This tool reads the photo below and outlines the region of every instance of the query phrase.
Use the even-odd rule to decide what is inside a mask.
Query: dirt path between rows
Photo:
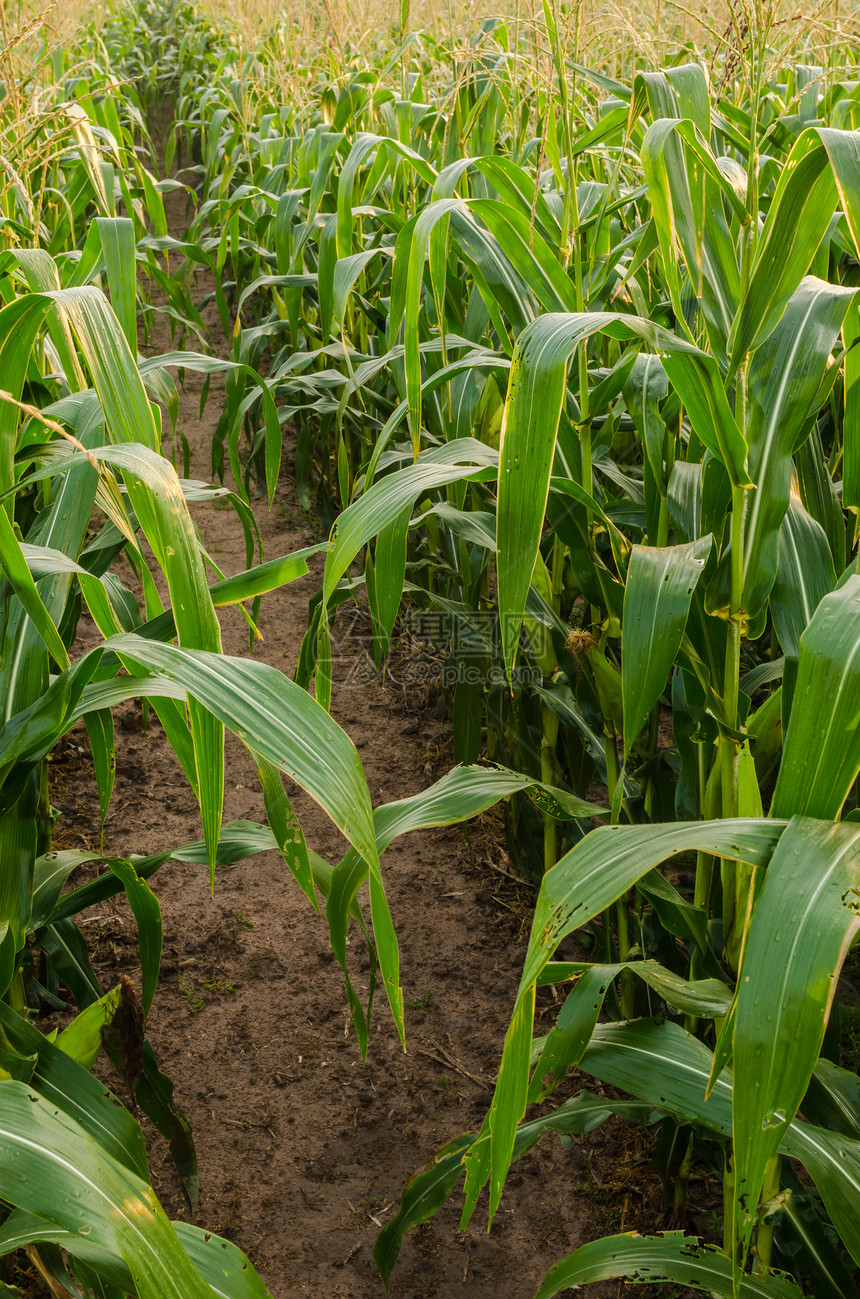
[[[193,1125],[200,1165],[200,1203],[193,1220],[231,1239],[250,1255],[275,1299],[301,1294],[359,1299],[383,1294],[371,1254],[380,1225],[392,1219],[404,1182],[453,1136],[478,1127],[486,1110],[525,951],[528,896],[504,879],[504,855],[488,834],[472,852],[462,831],[413,833],[390,847],[382,867],[400,944],[407,1011],[407,1053],[402,1052],[383,998],[377,1001],[367,1066],[363,1068],[346,1009],[342,977],[329,949],[327,926],[313,913],[277,853],[219,868],[212,899],[205,867],[169,862],[152,881],[164,912],[163,973],[147,1029],[162,1068],[176,1083],[176,1098]],[[547,1267],[596,1233],[588,1162],[595,1154],[594,1138],[567,1147],[550,1135],[514,1170],[491,1236],[480,1213],[466,1235],[457,1235],[458,1199],[406,1240],[391,1288],[394,1299],[481,1295],[517,1299],[533,1294]],[[413,712],[369,674],[361,645],[337,662],[332,712],[359,748],[374,804],[413,794],[430,783],[435,752],[447,743],[447,723],[428,711]],[[118,710],[116,790],[106,829],[106,851],[118,854],[156,852],[200,838],[195,800],[155,718],[144,731],[138,706]],[[259,623],[264,638],[254,655],[292,676],[321,566],[317,562],[310,575],[264,598]],[[79,739],[55,763],[55,799],[62,812],[57,839],[62,846],[98,846],[96,789],[85,739]],[[288,437],[276,503],[254,502],[267,558],[287,554],[320,539],[297,505]],[[106,988],[122,973],[136,974],[136,932],[124,898],[90,916],[87,929],[99,976]],[[189,372],[180,399],[180,424],[192,449],[191,476],[208,480],[211,435],[220,409],[216,383],[202,419],[198,415],[201,381]],[[215,561],[229,575],[246,567],[242,530],[232,510],[217,503],[193,506],[194,518]],[[228,735],[225,819],[266,820],[256,775],[244,747]],[[310,847],[332,863],[345,848],[338,832],[305,793],[287,785]],[[187,1216],[187,1207],[163,1140],[145,1124],[155,1187],[170,1216]],[[221,616],[225,653],[245,655],[248,628],[234,609]],[[172,346],[167,319],[159,316],[147,352],[156,355]],[[168,199],[171,233],[182,237],[186,227],[184,196]],[[615,1282],[579,1291],[595,1299],[621,1293]],[[211,311],[213,350],[223,347],[218,320]]]

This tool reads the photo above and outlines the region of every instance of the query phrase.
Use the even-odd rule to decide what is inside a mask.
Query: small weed
[[[407,1008],[412,1009],[421,1009],[430,1007],[433,1003],[433,996],[429,991],[425,991],[416,999],[406,1001]]]
[[[314,503],[309,507],[299,504],[296,508],[286,504],[280,505],[280,513],[288,523],[299,526],[308,531],[317,534],[324,533],[326,529],[324,516],[318,504]]]
[[[198,1014],[205,1008],[207,996],[212,994],[229,995],[235,995],[236,985],[220,978],[195,985],[189,981],[180,978],[179,982],[181,991],[186,999],[186,1008],[189,1014]]]
[[[233,917],[240,925],[249,930],[256,930],[257,926],[246,917],[242,911],[238,909],[234,909],[231,913]]]

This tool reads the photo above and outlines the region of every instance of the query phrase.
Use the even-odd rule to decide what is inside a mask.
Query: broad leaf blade
[[[847,310],[856,292],[808,276],[792,296],[778,325],[754,355],[750,368],[748,429],[750,474],[756,486],[750,490],[746,513],[743,564],[743,609],[749,619],[758,614],[768,597],[776,570],[779,530],[788,507],[794,445],[806,421]]]
[[[662,693],[684,633],[692,595],[712,547],[712,540],[709,536],[689,543],[660,549],[643,546],[633,546],[625,588],[622,632],[622,679],[625,755],[629,753],[650,712]]]
[[[543,877],[516,1006],[506,1037],[501,1067],[489,1117],[492,1133],[490,1211],[494,1213],[500,1199],[511,1156],[516,1128],[524,1114],[528,1085],[528,1066],[536,982],[563,938],[608,907],[646,873],[677,852],[692,849],[764,866],[785,828],[785,823],[752,819],[717,822],[646,826],[610,826],[594,830]],[[470,1151],[467,1161],[479,1156]]]
[[[860,768],[860,577],[855,575],[821,602],[802,638],[794,700],[771,810],[773,816],[800,814],[827,820],[837,817]]]
[[[735,1090],[733,1125],[736,1171],[734,1232],[741,1249],[741,1260],[746,1257],[767,1161],[775,1154],[802,1101],[818,1058],[841,966],[854,933],[860,928],[860,825],[794,818],[781,838],[768,867],[747,940],[737,999],[733,1041]]]
[[[703,1244],[699,1237],[686,1237],[680,1232],[669,1232],[657,1237],[642,1237],[635,1233],[611,1236],[589,1243],[550,1269],[534,1299],[551,1299],[569,1287],[626,1277],[642,1283],[670,1282],[729,1299],[736,1293],[743,1299],[802,1299],[802,1293],[792,1278],[778,1273],[744,1277],[737,1292],[733,1291],[732,1264],[727,1255],[713,1245]]]
[[[6,1199],[16,1207],[35,1213],[79,1236],[83,1227],[85,1239],[100,1243],[106,1252],[125,1262],[134,1276],[139,1299],[211,1299],[211,1291],[187,1256],[149,1186],[104,1153],[81,1127],[21,1083],[10,1081],[0,1083],[0,1158]],[[73,1239],[66,1246],[74,1254]]]

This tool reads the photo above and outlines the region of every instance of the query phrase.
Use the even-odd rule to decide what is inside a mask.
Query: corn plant
[[[619,1275],[671,1280],[719,1294],[855,1293],[857,1077],[840,1067],[835,982],[854,936],[856,753],[853,652],[857,637],[857,366],[860,205],[856,80],[763,6],[733,19],[710,65],[690,46],[662,71],[586,47],[586,8],[566,14],[548,0],[528,22],[490,20],[465,41],[401,29],[369,60],[341,47],[338,65],[322,54],[298,96],[286,98],[279,70],[290,33],[276,27],[253,47],[191,15],[187,41],[162,46],[179,82],[177,141],[197,171],[201,199],[188,241],[216,269],[236,365],[266,368],[279,408],[274,421],[240,369],[212,460],[246,492],[253,472],[271,488],[280,456],[280,422],[296,421],[298,490],[337,519],[296,676],[328,708],[333,630],[339,607],[364,592],[383,664],[401,602],[439,614],[457,635],[460,675],[449,700],[455,757],[467,763],[410,810],[376,812],[377,848],[391,827],[474,808],[491,790],[507,795],[507,845],[524,871],[541,880],[531,940],[492,1105],[481,1132],[458,1138],[406,1189],[400,1213],[381,1235],[376,1258],[387,1281],[404,1231],[433,1212],[466,1171],[464,1225],[486,1184],[494,1216],[509,1166],[546,1130],[585,1133],[616,1111],[629,1122],[663,1127],[667,1223],[685,1228],[691,1162],[699,1149],[723,1164],[724,1236],[721,1250],[680,1235],[595,1241],[550,1273],[540,1294]],[[358,845],[326,878],[332,943],[346,972],[345,925],[367,876],[384,990],[402,1033],[397,944],[376,865]],[[633,1096],[617,1103],[585,1094],[528,1117],[575,1067]],[[536,989],[573,985],[551,1033],[533,1039]],[[661,868],[677,857],[691,887],[675,885]],[[363,1048],[367,1013],[347,988]],[[189,302],[194,276],[186,264],[177,301]],[[475,768],[482,754],[504,767]]]
[[[855,131],[799,123],[783,163],[771,158],[766,213],[760,220],[759,82],[742,139],[714,124],[702,70],[690,65],[634,80],[625,139],[633,139],[643,110],[653,117],[639,144],[654,241],[671,314],[665,322],[615,310],[542,313],[520,331],[514,348],[498,457],[496,551],[502,654],[511,675],[541,553],[545,514],[553,495],[576,501],[591,571],[579,586],[592,622],[567,638],[565,650],[589,659],[604,723],[611,825],[588,834],[543,877],[517,1005],[509,1028],[495,1094],[484,1128],[410,1188],[401,1216],[380,1238],[378,1261],[387,1276],[404,1223],[427,1214],[419,1189],[438,1200],[444,1180],[466,1170],[465,1226],[487,1182],[493,1219],[509,1164],[557,1115],[521,1125],[528,1105],[546,1099],[573,1066],[622,1088],[679,1125],[689,1148],[701,1126],[725,1148],[725,1250],[701,1253],[694,1242],[675,1235],[628,1248],[614,1238],[581,1250],[547,1276],[541,1297],[601,1276],[666,1277],[716,1293],[798,1293],[774,1268],[775,1220],[802,1235],[799,1219],[781,1205],[796,1183],[782,1172],[785,1153],[805,1164],[846,1254],[834,1251],[820,1225],[797,1276],[845,1294],[854,1286],[844,1256],[860,1261],[851,1210],[857,1187],[851,1164],[857,1119],[830,1129],[826,1114],[834,1096],[852,1093],[852,1074],[819,1060],[840,968],[856,931],[857,850],[852,823],[842,819],[860,766],[850,704],[858,581],[841,514],[823,513],[835,501],[820,436],[834,437],[833,464],[852,460],[852,367],[842,343],[855,337],[859,159]],[[595,495],[587,347],[600,336],[622,344],[608,359],[628,373],[620,391],[643,445],[644,537],[630,544]],[[667,824],[655,775],[657,707],[671,677],[678,778]],[[554,1031],[532,1041],[535,988],[567,979],[575,982]],[[557,948],[572,930],[594,923],[607,955],[599,963],[558,960]],[[681,851],[697,854],[692,905],[656,869]],[[594,1102],[562,1106],[561,1131],[584,1131],[594,1120]],[[771,653],[741,687],[742,647],[764,639]],[[598,1025],[605,996],[617,981],[619,1023]],[[551,508],[553,560],[571,534]],[[778,761],[778,776],[766,819],[760,788]],[[782,678],[781,688],[751,712],[758,685]],[[594,519],[606,528],[610,545],[596,566]],[[803,470],[824,488],[818,503],[801,487]],[[682,1222],[688,1155],[673,1207]],[[641,782],[638,809],[626,788],[631,766]],[[841,374],[845,393],[841,411],[830,398]],[[572,674],[556,671],[551,683],[570,690]],[[579,368],[568,392],[567,363],[578,356]],[[728,137],[736,156],[714,152]],[[654,1022],[655,992],[665,1008]],[[754,1274],[746,1270],[755,1237]]]
[[[248,508],[236,501],[249,540],[249,571],[211,586],[188,504],[221,491],[181,480],[161,451],[160,410],[149,397],[176,406],[169,368],[180,360],[210,371],[224,366],[208,357],[174,356],[137,364],[136,268],[143,217],[130,187],[140,170],[114,171],[99,165],[82,108],[78,114],[77,154],[60,162],[73,195],[51,237],[17,168],[18,198],[32,221],[30,232],[10,214],[13,248],[0,254],[0,543],[3,701],[0,835],[3,845],[0,1121],[6,1214],[1,1229],[3,1254],[23,1248],[51,1286],[77,1284],[104,1294],[265,1294],[261,1280],[238,1249],[188,1225],[171,1225],[152,1193],[139,1124],[89,1072],[105,1047],[146,1111],[166,1137],[192,1204],[197,1180],[193,1140],[143,1032],[155,991],[161,956],[161,912],[145,880],[171,853],[147,860],[114,859],[96,887],[62,892],[67,878],[88,854],[54,851],[46,760],[55,744],[83,718],[92,748],[103,822],[108,810],[114,774],[113,707],[125,699],[143,697],[159,717],[200,803],[204,831],[203,858],[213,870],[220,847],[224,724],[239,732],[254,753],[274,827],[262,847],[276,845],[317,907],[309,856],[281,787],[278,769],[297,769],[368,859],[377,861],[369,798],[357,754],[347,738],[307,696],[271,668],[222,656],[216,607],[251,600],[307,571],[304,554],[256,564]],[[75,916],[92,901],[124,889],[139,927],[142,985],[139,998],[127,981],[107,992],[97,983]],[[53,1043],[30,1023],[42,997],[58,1009],[64,987],[74,996],[79,1012]],[[73,642],[83,602],[105,638],[99,647],[75,659]],[[140,582],[143,605],[110,569],[125,552]],[[261,841],[232,835],[233,855],[260,850]],[[112,215],[115,182],[131,215]],[[107,121],[118,121],[117,105],[105,97],[100,108]],[[153,184],[148,213],[164,216]],[[153,573],[163,577],[170,604],[160,598]],[[96,506],[106,521],[90,536]],[[95,279],[110,287],[110,304]]]
[[[176,408],[171,369],[225,370],[259,381],[244,365],[187,352],[137,358],[137,261],[156,271],[159,246],[128,199],[130,217],[102,213],[80,230],[95,201],[91,191],[70,214],[61,252],[17,245],[0,259],[0,562],[3,577],[0,661],[5,705],[0,746],[0,838],[3,844],[0,1153],[8,1213],[0,1227],[0,1252],[24,1248],[48,1284],[78,1285],[105,1294],[262,1296],[263,1283],[238,1250],[208,1233],[167,1220],[151,1190],[139,1124],[89,1073],[106,1048],[140,1105],[166,1137],[192,1206],[198,1190],[193,1138],[145,1036],[145,1018],[155,997],[161,953],[161,917],[147,879],[171,857],[208,863],[213,885],[216,863],[275,848],[318,912],[318,894],[330,899],[326,914],[364,1052],[377,960],[401,1036],[404,1030],[398,951],[379,864],[381,852],[402,832],[473,816],[514,790],[527,790],[561,816],[587,814],[591,806],[508,770],[460,769],[422,795],[372,811],[358,755],[350,741],[308,693],[265,664],[223,655],[216,609],[251,601],[307,572],[307,551],[254,564],[254,528],[246,503],[226,490],[183,480],[162,452],[161,412]],[[69,876],[93,853],[54,850],[46,758],[64,735],[83,719],[92,750],[103,824],[109,810],[115,762],[112,708],[138,697],[158,716],[200,805],[204,840],[151,856],[107,858],[104,876],[64,891]],[[126,981],[106,992],[94,974],[76,917],[89,906],[124,891],[139,927],[141,995]],[[193,504],[213,496],[229,497],[247,533],[248,570],[208,584],[206,554],[191,517]],[[241,736],[258,768],[270,826],[222,826],[224,726]],[[309,852],[282,788],[279,771],[286,771],[324,807],[354,847],[336,869]],[[374,972],[366,1011],[346,972],[346,934],[351,918],[364,927]],[[264,475],[272,491],[279,470],[280,432],[269,389],[261,384],[265,413]],[[71,995],[79,1011],[53,1043],[30,1023],[41,1000],[62,1009]],[[85,604],[103,639],[96,648],[75,657],[76,623]],[[369,873],[373,937],[365,925],[355,895]],[[114,569],[121,554],[130,562],[139,590],[128,589]],[[231,415],[230,456],[237,465],[238,420]]]

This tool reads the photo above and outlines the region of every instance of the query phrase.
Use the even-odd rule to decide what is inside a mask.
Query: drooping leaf
[[[564,936],[605,909],[640,878],[676,852],[692,849],[752,864],[766,864],[787,823],[752,819],[692,824],[603,827],[592,832],[543,877],[517,1001],[507,1034],[498,1080],[490,1111],[492,1142],[490,1210],[492,1216],[499,1201],[510,1160],[515,1130],[525,1111],[528,1081],[528,1068],[534,1009],[534,989],[538,977]]]
[[[38,1215],[73,1233],[66,1247],[74,1254],[76,1236],[100,1245],[109,1256],[125,1263],[134,1278],[139,1299],[174,1296],[178,1299],[211,1299],[210,1289],[187,1256],[149,1186],[101,1150],[81,1127],[20,1082],[0,1082],[0,1157],[7,1200],[17,1207]]]
[[[191,1261],[216,1295],[226,1299],[271,1299],[270,1293],[263,1283],[256,1270],[243,1253],[232,1242],[188,1222],[176,1221],[173,1225],[175,1232]]]
[[[732,1263],[726,1254],[715,1246],[705,1244],[697,1237],[686,1237],[680,1232],[669,1232],[656,1237],[643,1237],[635,1233],[611,1236],[586,1244],[566,1259],[551,1268],[536,1295],[536,1299],[549,1299],[570,1287],[624,1277],[645,1283],[674,1283],[728,1299],[736,1293],[743,1299],[801,1299],[802,1293],[792,1278],[780,1273],[743,1277],[738,1292],[733,1291]]]

